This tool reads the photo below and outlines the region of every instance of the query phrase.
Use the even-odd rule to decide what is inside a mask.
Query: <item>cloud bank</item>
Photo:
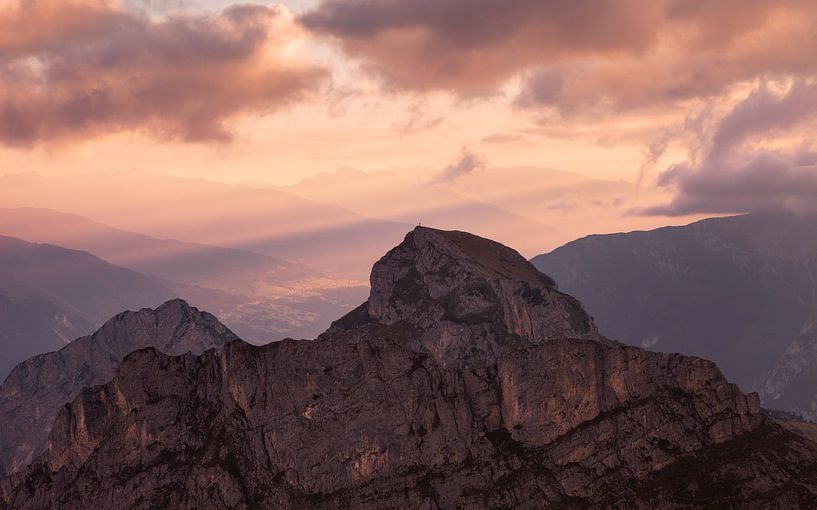
[[[798,129],[813,132],[814,122],[817,118],[817,83],[795,82],[785,93],[777,94],[762,86],[753,92],[718,121],[711,135],[707,154],[699,164],[685,163],[673,165],[659,177],[659,186],[676,188],[677,194],[671,203],[646,209],[645,214],[676,216],[694,213],[738,213],[762,210],[790,210],[800,212],[817,212],[817,153],[810,149],[806,142],[798,142],[797,146],[772,149],[764,147],[764,142],[770,138],[785,137]]]
[[[688,99],[722,94],[735,83],[771,73],[811,74],[817,70],[817,26],[817,3],[807,0],[656,0],[647,2],[636,0],[428,0],[325,0],[318,8],[302,16],[301,22],[313,32],[332,38],[348,54],[392,88],[423,91],[445,90],[468,96],[495,92],[502,84],[521,75],[523,83],[516,105],[524,107],[551,107],[567,113],[579,111],[614,111],[661,106]]]
[[[248,5],[232,6],[218,15],[198,14],[173,14],[156,19],[110,0],[17,0],[0,8],[0,143],[15,146],[80,139],[128,130],[147,133],[159,139],[190,142],[225,141],[232,139],[231,120],[243,113],[264,114],[318,90],[327,74],[325,69],[286,55],[290,44],[303,34],[283,8]]]

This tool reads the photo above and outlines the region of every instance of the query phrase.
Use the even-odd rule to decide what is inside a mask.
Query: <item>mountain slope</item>
[[[559,281],[560,288],[581,300],[596,319],[603,331],[627,343],[662,351],[677,352],[710,358],[744,388],[759,387],[776,363],[817,318],[817,286],[812,275],[817,275],[817,218],[768,213],[701,221],[684,227],[663,228],[653,231],[588,237],[568,244],[548,254],[533,258],[533,264]],[[785,408],[798,412],[817,394],[817,385],[812,381],[807,385],[791,386],[790,393],[800,393],[794,400],[785,400]],[[784,391],[778,382],[763,391],[766,405],[775,403],[767,396]],[[811,396],[802,400],[803,393]]]
[[[812,421],[817,421],[817,324],[813,322],[805,325],[802,332],[786,349],[769,372],[767,376],[756,383],[755,388],[763,399],[765,405],[770,408],[786,410]]]
[[[582,308],[513,250],[471,235],[418,228],[374,266],[370,301],[338,322],[317,341],[287,341],[256,348],[236,341],[218,352],[170,357],[148,348],[128,355],[109,384],[84,390],[55,420],[48,448],[39,462],[0,483],[0,501],[10,508],[116,506],[120,508],[166,507],[295,508],[583,508],[610,505],[644,508],[675,508],[708,504],[755,508],[817,504],[817,445],[778,426],[760,412],[757,395],[746,396],[725,380],[713,363],[696,358],[649,352],[603,339]]]
[[[53,420],[60,408],[74,399],[84,387],[105,383],[112,378],[120,361],[129,353],[149,346],[167,354],[201,353],[208,349],[219,347],[238,338],[214,317],[189,306],[179,299],[165,303],[155,310],[143,309],[137,312],[124,312],[109,320],[93,335],[77,339],[58,351],[36,356],[21,363],[12,371],[0,387],[0,422],[4,423],[0,435],[0,473],[11,472],[25,466],[47,446],[47,440]]]
[[[0,236],[0,313],[0,380],[19,362],[33,355],[60,348],[77,336],[89,333],[108,318],[124,309],[155,306],[176,296],[175,292],[154,279],[107,263],[87,253],[44,244],[34,244],[10,237]]]

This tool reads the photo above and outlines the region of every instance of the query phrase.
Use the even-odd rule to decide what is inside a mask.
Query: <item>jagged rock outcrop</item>
[[[466,234],[417,229],[374,267],[370,302],[340,320],[316,341],[289,341],[257,347],[237,341],[218,351],[172,357],[148,348],[128,355],[109,384],[85,389],[55,420],[48,448],[38,463],[0,483],[0,500],[8,508],[158,508],[590,508],[768,507],[817,505],[817,445],[776,425],[761,413],[757,395],[746,396],[724,379],[714,363],[696,358],[648,352],[603,339],[576,301],[564,295],[512,250]]]
[[[14,471],[27,465],[46,448],[48,436],[55,416],[64,405],[74,400],[83,388],[110,381],[122,359],[131,352],[147,347],[153,347],[167,354],[200,353],[212,348],[218,348],[238,338],[212,315],[191,307],[181,300],[172,300],[154,310],[148,309],[122,313],[107,322],[93,335],[74,340],[61,350],[33,357],[21,363],[13,370],[0,387],[0,474]]]
[[[375,338],[384,334],[384,327],[390,336],[397,337],[412,350],[429,353],[444,366],[456,368],[485,366],[496,362],[502,352],[510,347],[533,345],[555,338],[580,338],[602,340],[592,320],[574,298],[558,292],[554,281],[538,271],[518,253],[498,243],[461,232],[418,227],[374,266],[371,277],[371,292],[369,300],[356,310],[334,324],[324,336],[339,336],[343,338]]]

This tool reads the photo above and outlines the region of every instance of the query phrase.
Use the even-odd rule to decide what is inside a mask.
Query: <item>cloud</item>
[[[419,90],[451,89],[466,94],[479,94],[489,92],[520,70],[534,64],[559,58],[563,52],[590,53],[637,52],[647,47],[658,29],[653,22],[657,15],[656,10],[640,0],[579,0],[568,2],[557,0],[394,0],[328,0],[300,19],[309,30],[335,38],[349,55],[361,59],[367,68],[395,87]]]
[[[486,164],[483,158],[477,154],[469,150],[464,150],[457,161],[443,169],[431,182],[437,183],[454,181],[460,177],[485,168]]]
[[[141,131],[163,140],[179,140],[188,142],[225,141],[232,139],[231,122],[239,114],[265,114],[319,89],[328,71],[291,56],[292,42],[304,36],[285,8],[241,5],[228,8],[218,15],[178,13],[156,18],[127,8],[115,1],[94,0],[19,0],[0,9],[0,144],[22,146],[87,138],[122,131]]]
[[[669,204],[652,207],[641,212],[645,214],[675,216],[696,213],[736,213],[775,209],[784,209],[802,212],[817,212],[817,153],[808,148],[807,141],[800,139],[796,134],[817,120],[817,82],[796,82],[780,95],[772,92],[764,83],[719,119],[711,134],[706,155],[699,164],[687,163],[675,164],[659,176],[658,186],[675,188],[677,194]],[[792,138],[796,140],[793,147],[775,149],[767,147],[770,141]]]
[[[336,41],[347,54],[363,63],[363,68],[380,77],[390,87],[403,90],[443,90],[466,96],[492,93],[509,81],[521,77],[522,89],[515,104],[525,108],[552,108],[567,114],[607,112],[662,107],[695,98],[710,97],[726,93],[737,83],[767,75],[810,75],[817,71],[817,31],[813,20],[817,18],[817,3],[810,0],[656,0],[647,2],[638,0],[414,0],[324,0],[317,8],[299,18],[308,29]]]
[[[817,212],[817,159],[813,152],[778,153],[761,151],[743,164],[724,165],[714,169],[708,166],[694,167],[683,165],[672,166],[662,177],[662,184],[678,186],[679,193],[670,204],[652,207],[642,211],[646,215],[657,215],[676,216],[698,213],[716,214],[721,213],[740,213],[770,210],[789,210],[799,212]]]

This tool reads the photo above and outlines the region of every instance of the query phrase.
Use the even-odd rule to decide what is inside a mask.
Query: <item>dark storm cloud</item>
[[[278,58],[275,52],[287,42],[279,9],[259,6],[235,6],[218,15],[179,14],[157,19],[122,8],[115,2],[66,0],[23,0],[0,11],[0,144],[24,145],[96,136],[126,130],[143,131],[160,138],[187,141],[230,140],[230,119],[244,112],[265,113],[317,89],[327,72],[322,68]]]

